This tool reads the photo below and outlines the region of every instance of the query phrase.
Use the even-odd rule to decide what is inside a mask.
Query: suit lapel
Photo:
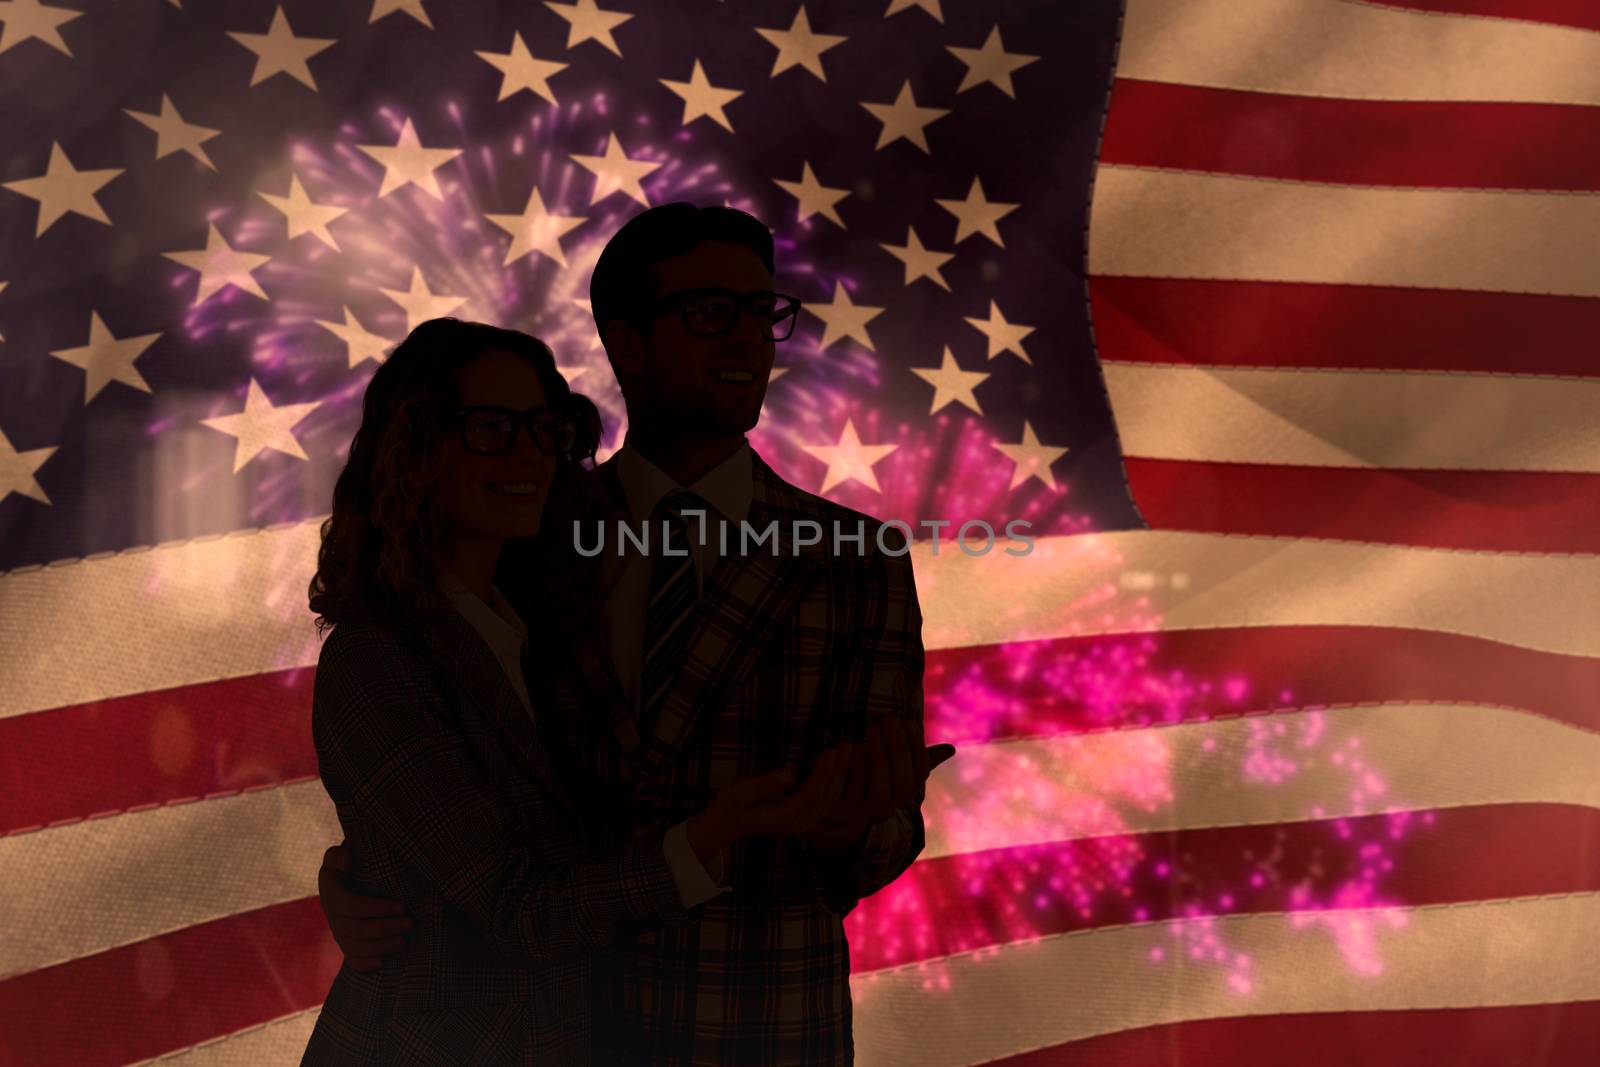
[[[778,522],[776,554],[769,543],[740,555],[737,527],[729,527],[729,554],[717,561],[694,613],[687,623],[691,628],[683,663],[669,687],[651,738],[637,739],[637,721],[628,716],[636,740],[625,748],[641,782],[650,779],[672,760],[703,717],[720,713],[728,695],[741,685],[768,644],[791,620],[797,603],[810,584],[816,564],[813,549],[796,556],[792,543],[792,519],[810,516],[795,510],[787,485],[754,455],[755,491],[747,521],[757,534],[773,522]]]
[[[624,759],[621,769],[622,785],[632,785],[638,768],[641,748],[635,713],[626,698],[608,646],[601,640],[579,641],[572,652],[575,675],[582,688],[577,693],[567,688],[561,695],[563,714],[599,716],[603,734],[613,740]],[[632,521],[613,457],[595,468],[594,475],[608,507],[603,521],[610,536],[615,536],[616,524]],[[608,597],[622,567],[622,558],[613,548],[602,553],[602,565],[599,570],[602,597]]]
[[[506,749],[529,777],[545,785],[573,816],[580,815],[567,783],[554,767],[549,749],[493,652],[466,620],[451,610],[440,627],[427,630],[436,655],[452,669],[466,694],[504,739]],[[534,686],[529,678],[530,693]]]
[[[603,643],[580,643],[571,657],[584,691],[565,691],[557,699],[560,713],[570,715],[598,712],[604,716],[607,732],[621,754],[621,784],[630,796],[672,760],[703,716],[718,713],[729,694],[743,682],[769,642],[786,625],[815,574],[820,546],[810,546],[796,556],[792,543],[792,519],[815,517],[794,492],[757,456],[753,456],[754,494],[747,522],[758,533],[775,520],[778,524],[776,555],[769,542],[745,555],[737,553],[738,529],[730,526],[730,553],[715,565],[694,613],[686,624],[691,628],[683,665],[669,687],[651,738],[640,737],[637,715],[625,698],[611,656]],[[612,459],[594,470],[612,509],[607,523],[628,519],[626,500]]]

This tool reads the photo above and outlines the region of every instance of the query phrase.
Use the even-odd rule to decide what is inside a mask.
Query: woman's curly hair
[[[578,557],[567,534],[571,520],[596,508],[599,492],[582,462],[592,462],[600,437],[599,411],[587,397],[571,392],[546,344],[522,332],[451,318],[436,318],[418,325],[378,368],[365,392],[362,421],[334,489],[332,513],[322,526],[318,568],[308,591],[319,635],[339,623],[354,621],[391,625],[414,640],[422,628],[437,622],[447,607],[436,578],[450,551],[448,525],[430,490],[443,474],[450,415],[458,406],[455,372],[491,349],[503,349],[529,360],[538,374],[551,408],[567,413],[579,427],[572,452],[559,458],[538,537],[506,543],[497,577],[513,574],[516,582],[503,590],[521,614],[534,609],[591,615]],[[562,604],[529,604],[558,597]]]

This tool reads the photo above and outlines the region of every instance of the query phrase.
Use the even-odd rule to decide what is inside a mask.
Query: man
[[[595,473],[615,513],[660,535],[663,525],[707,539],[686,555],[617,553],[613,526],[600,561],[606,652],[579,674],[619,686],[632,713],[595,723],[572,709],[605,705],[584,692],[555,694],[540,724],[573,768],[575,788],[613,804],[610,825],[624,837],[674,824],[715,797],[717,787],[784,763],[796,763],[841,740],[856,742],[846,795],[814,829],[799,837],[747,837],[702,866],[684,835],[666,845],[689,914],[685,920],[632,925],[598,956],[594,1007],[597,1062],[681,1064],[847,1064],[853,1062],[849,954],[841,920],[859,901],[899,877],[925,846],[920,806],[928,771],[955,751],[947,745],[924,748],[921,619],[904,539],[874,520],[787,484],[754,453],[744,436],[759,418],[777,339],[790,336],[799,303],[773,292],[773,244],[766,227],[743,211],[676,203],[645,210],[620,229],[600,256],[591,280],[591,309],[627,404],[628,431],[624,446]],[[348,895],[337,878],[350,857],[332,849],[318,882],[333,931],[353,964],[397,949],[400,931],[377,915],[386,903]]]

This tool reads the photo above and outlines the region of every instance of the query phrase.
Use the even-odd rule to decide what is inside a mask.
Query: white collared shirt
[[[522,652],[528,641],[529,630],[499,590],[491,584],[487,603],[470,591],[447,570],[440,573],[440,586],[452,605],[483,638],[495,655],[513,689],[531,716],[533,711],[521,665]]]
[[[521,664],[522,652],[528,640],[528,628],[498,589],[491,584],[487,603],[469,590],[449,572],[441,571],[440,587],[451,604],[484,640],[494,654],[512,687],[530,716],[534,715]],[[721,885],[725,853],[718,853],[712,860],[709,871],[699,860],[687,840],[687,819],[667,831],[663,848],[665,860],[672,871],[685,909],[732,889]]]

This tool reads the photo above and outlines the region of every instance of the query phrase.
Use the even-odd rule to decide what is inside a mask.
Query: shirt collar
[[[508,652],[514,656],[519,655],[528,638],[528,628],[498,589],[491,584],[487,603],[469,590],[447,571],[440,571],[439,578],[440,588],[452,605],[480,634],[497,651]]]
[[[729,521],[742,523],[748,517],[754,493],[754,474],[751,450],[747,440],[729,457],[690,486],[682,487],[625,441],[616,454],[617,474],[627,500],[630,514],[636,523],[646,521],[662,498],[674,490],[686,488],[697,494]]]

